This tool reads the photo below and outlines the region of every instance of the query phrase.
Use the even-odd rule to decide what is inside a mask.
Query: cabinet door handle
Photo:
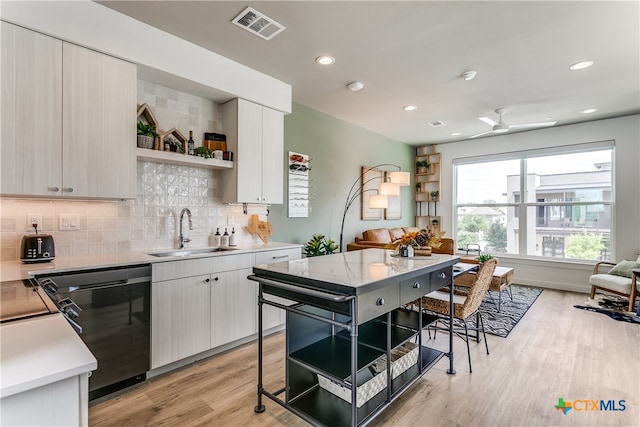
[[[272,256],[272,259],[279,259],[288,258],[288,255],[284,255],[280,256]]]
[[[214,280],[214,281],[218,281],[219,279],[219,277],[215,277]]]
[[[445,279],[446,278],[446,274],[443,272],[442,273],[441,272],[439,276],[441,279]]]
[[[209,277],[208,279],[207,277],[205,280],[205,283],[209,283],[210,281]]]
[[[415,282],[413,286],[414,289],[420,289],[420,284],[419,282]]]
[[[74,191],[73,187],[68,187],[62,190],[65,192],[66,192],[70,193]]]
[[[48,187],[47,189],[48,191],[57,192],[59,191],[59,187],[55,186],[51,186],[53,187]]]
[[[378,306],[381,306],[385,304],[385,301],[383,297],[379,297],[376,302],[377,307]]]

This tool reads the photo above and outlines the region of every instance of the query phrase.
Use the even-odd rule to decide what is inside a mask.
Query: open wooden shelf
[[[233,161],[222,160],[218,159],[206,159],[202,157],[186,155],[180,153],[155,150],[140,148],[136,148],[136,155],[138,160],[145,161],[168,164],[188,166],[225,170],[223,169],[232,169],[234,165]]]

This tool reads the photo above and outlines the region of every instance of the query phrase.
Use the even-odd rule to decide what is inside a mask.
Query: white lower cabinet
[[[75,376],[0,399],[0,426],[88,426],[88,372],[80,375]]]
[[[151,368],[155,369],[186,358],[257,334],[257,306],[258,290],[257,283],[246,278],[252,274],[252,265],[294,260],[301,258],[301,248],[273,250],[232,255],[171,261],[152,264],[151,317]],[[283,325],[285,321],[285,311],[264,304],[263,309],[263,331]],[[291,303],[285,299],[269,296],[274,301],[285,304]]]
[[[154,369],[255,334],[257,330],[257,299],[255,283],[248,280],[254,260],[254,253],[242,254],[172,261],[154,264],[152,272],[151,368]]]
[[[201,352],[210,349],[211,302],[210,297],[210,274],[156,282],[152,282],[152,302],[151,317],[152,333],[151,368],[153,369]]]
[[[296,260],[301,258],[301,248],[294,248],[292,249],[285,249],[266,251],[256,253],[255,264],[268,264],[280,262]],[[263,323],[262,327],[263,331],[268,330],[285,324],[286,312],[278,308],[263,304],[263,314],[262,319]],[[270,295],[265,297],[274,302],[287,305],[294,302],[275,296]],[[254,281],[255,287],[257,293],[257,285]]]
[[[211,274],[211,349],[257,333],[257,300],[254,283],[246,279],[251,273],[251,268]]]

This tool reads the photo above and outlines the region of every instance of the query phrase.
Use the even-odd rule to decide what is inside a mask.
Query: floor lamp
[[[365,192],[374,190],[377,194],[370,197],[370,207],[374,209],[384,209],[388,207],[388,196],[398,196],[400,192],[399,186],[408,186],[410,183],[410,173],[402,171],[400,166],[393,164],[380,164],[375,166],[366,168],[355,181],[348,192],[343,212],[340,235],[339,251],[343,252],[343,238],[344,226],[347,213],[354,201]],[[398,171],[393,171],[388,174],[389,181],[382,177],[374,177],[363,181],[365,174],[370,171],[385,166],[397,167]],[[378,189],[374,189],[362,190],[362,187],[367,183],[376,179],[381,179],[383,180]],[[360,181],[360,186],[357,185]]]

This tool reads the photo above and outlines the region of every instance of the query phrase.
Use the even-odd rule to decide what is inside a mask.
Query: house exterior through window
[[[551,149],[527,151],[483,158],[458,159],[454,161],[455,187],[455,238],[459,247],[465,248],[469,244],[478,244],[483,252],[512,254],[524,256],[590,260],[611,260],[612,209],[614,201],[612,180],[613,172],[613,141]]]

